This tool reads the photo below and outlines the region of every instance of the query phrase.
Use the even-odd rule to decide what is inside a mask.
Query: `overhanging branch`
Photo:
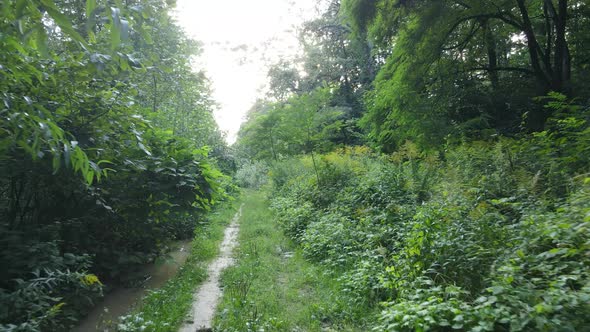
[[[487,67],[483,66],[485,67],[476,67],[468,69],[467,71],[481,71],[481,70],[490,72],[495,71],[513,71],[525,73],[530,75],[534,75],[535,74],[533,70],[527,68],[517,67],[505,67],[507,66],[501,67],[491,68]]]

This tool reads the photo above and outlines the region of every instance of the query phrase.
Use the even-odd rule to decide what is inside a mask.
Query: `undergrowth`
[[[375,331],[581,331],[590,326],[590,200],[589,153],[590,131],[582,111],[578,117],[566,116],[553,119],[549,130],[521,139],[498,138],[488,142],[473,142],[452,146],[443,151],[423,151],[409,141],[391,155],[378,155],[363,147],[347,148],[317,157],[317,163],[306,157],[276,163],[270,171],[274,185],[271,204],[278,222],[306,259],[323,265],[342,286],[335,298],[348,310],[365,307],[377,308],[382,312],[368,319]]]

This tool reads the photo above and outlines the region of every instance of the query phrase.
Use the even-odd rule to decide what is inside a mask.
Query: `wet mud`
[[[212,322],[215,314],[216,308],[221,298],[222,290],[220,287],[220,276],[222,271],[233,264],[232,252],[237,244],[237,237],[239,230],[239,219],[241,215],[242,207],[241,207],[232,220],[231,224],[226,228],[223,241],[220,247],[220,251],[219,255],[208,267],[208,279],[199,288],[195,294],[192,308],[189,317],[183,326],[181,327],[180,332],[211,331],[212,327]]]

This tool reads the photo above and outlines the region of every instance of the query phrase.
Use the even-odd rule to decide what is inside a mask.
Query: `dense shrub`
[[[31,238],[30,234],[0,228],[4,237],[0,241],[2,249],[0,253],[0,265],[4,267],[0,273],[0,329],[20,331],[49,330],[66,330],[77,317],[93,306],[95,300],[101,296],[103,286],[96,276],[87,272],[91,266],[91,258],[87,255],[77,255],[70,253],[61,254],[56,240],[48,242]],[[50,233],[51,229],[42,229],[38,235]]]
[[[588,175],[587,149],[588,131],[585,116],[587,109],[576,109],[564,119],[555,120],[556,125],[546,131],[521,139],[499,138],[493,141],[468,143],[448,148],[442,154],[420,151],[409,141],[391,156],[377,156],[360,148],[340,150],[320,157],[321,162],[315,168],[305,157],[300,161],[298,171],[291,176],[286,172],[272,170],[274,189],[272,204],[279,222],[289,236],[299,242],[306,257],[326,265],[343,284],[352,305],[383,303],[383,311],[375,321],[375,331],[453,330],[488,331],[509,330],[513,331],[536,330],[578,331],[590,324],[589,234],[588,223],[590,187],[582,181]]]
[[[37,162],[23,158],[0,162],[0,168],[6,171],[0,181],[2,188],[24,188],[4,191],[0,228],[2,232],[0,258],[0,265],[8,268],[0,274],[1,306],[7,310],[0,315],[0,324],[31,325],[30,330],[65,330],[92,306],[102,287],[101,282],[131,284],[140,276],[134,273],[140,266],[154,261],[169,241],[191,237],[207,211],[217,200],[224,199],[224,189],[221,185],[222,174],[209,163],[205,151],[191,148],[187,141],[156,133],[145,145],[152,150],[149,155],[131,146],[110,155],[112,173],[101,181],[88,185],[80,181],[66,169],[60,170],[61,180],[53,176],[51,168],[44,167],[43,160]],[[92,287],[83,283],[85,276],[91,274],[99,277]]]
[[[434,329],[443,330],[447,327],[460,330],[487,331],[507,330],[516,331],[581,331],[589,325],[590,275],[589,245],[590,231],[588,224],[590,189],[587,184],[554,212],[529,211],[513,232],[511,250],[506,250],[499,258],[493,259],[486,277],[488,287],[477,293],[452,285],[443,286],[425,275],[413,282],[407,294],[387,304],[376,330],[407,331]],[[464,257],[465,262],[471,263],[469,257]]]

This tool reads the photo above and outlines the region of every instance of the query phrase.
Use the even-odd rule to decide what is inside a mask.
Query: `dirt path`
[[[151,289],[157,289],[164,285],[166,281],[173,277],[188,258],[192,240],[181,241],[174,244],[175,249],[170,253],[168,258],[161,264],[150,264],[142,269],[142,274],[149,275],[150,279],[141,287],[135,288],[119,288],[108,294],[105,297],[89,314],[72,332],[83,332],[108,330],[111,325],[117,322],[118,318],[132,309],[133,305]]]
[[[222,271],[233,264],[232,252],[237,243],[237,237],[239,229],[238,223],[241,215],[243,204],[232,220],[231,224],[226,228],[223,241],[220,247],[220,252],[218,257],[208,266],[208,279],[199,288],[194,297],[195,299],[190,314],[190,319],[187,320],[183,327],[181,327],[180,332],[210,331],[212,327],[212,323],[215,313],[216,308],[222,295],[219,279]]]

